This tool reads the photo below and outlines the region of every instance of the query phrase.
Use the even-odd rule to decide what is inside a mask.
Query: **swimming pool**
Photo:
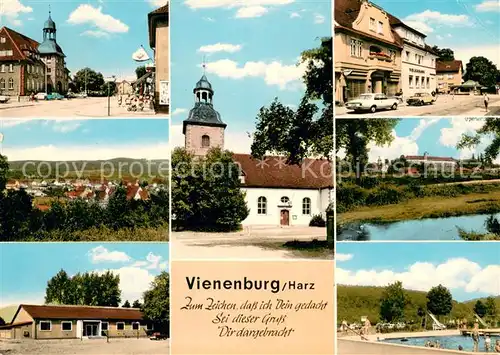
[[[407,338],[407,341],[400,341],[404,338],[400,338],[380,340],[382,342],[394,344],[413,346],[419,346],[424,347],[426,342],[430,341],[434,342],[438,341],[441,345],[442,348],[452,350],[458,350],[459,345],[462,346],[464,351],[473,351],[473,342],[471,336],[465,336],[457,335],[455,336],[445,336],[423,337]],[[480,336],[479,349],[481,351],[485,351],[484,342],[484,337]],[[496,341],[500,339],[500,337],[496,336],[491,336],[491,346],[494,347]]]

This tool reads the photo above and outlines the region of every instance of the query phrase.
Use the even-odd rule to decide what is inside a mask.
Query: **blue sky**
[[[120,157],[156,159],[168,158],[169,154],[168,140],[169,134],[169,121],[162,119],[92,119],[88,120],[66,119],[52,120],[2,119],[0,123],[0,131],[4,136],[2,148],[3,154],[8,156],[10,160],[70,160],[81,159],[91,160],[108,159]]]
[[[500,294],[500,280],[498,276],[500,272],[500,250],[497,243],[451,242],[449,243],[337,243],[337,259],[336,280],[339,284],[385,286],[390,283],[397,281],[402,281],[405,288],[423,291],[428,291],[431,287],[442,284],[450,289],[455,300],[462,301],[491,295],[495,296]]]
[[[150,283],[160,272],[169,270],[169,247],[168,243],[56,243],[1,243],[0,248],[0,307],[13,304],[26,303],[43,304],[47,281],[63,268],[70,276],[80,272],[103,271],[110,270],[120,275],[120,284],[123,302],[127,299],[131,302],[140,298],[143,292],[149,288]]]
[[[223,120],[228,126],[226,130],[226,148],[239,152],[249,152],[250,139],[246,133],[254,130],[256,116],[261,106],[270,104],[274,97],[278,97],[284,104],[297,105],[303,93],[303,87],[300,79],[304,70],[296,67],[301,51],[319,46],[321,37],[331,36],[331,6],[329,1],[251,1],[256,6],[244,6],[245,1],[241,1],[229,8],[230,1],[210,1],[189,0],[173,2],[171,6],[171,69],[173,114],[172,133],[172,146],[183,146],[182,122],[194,104],[193,88],[203,74],[201,66],[205,56],[207,65],[207,76],[215,91],[214,100],[215,109],[219,111]]]
[[[2,2],[4,9],[1,23],[40,42],[43,40],[42,28],[48,17],[49,5],[57,28],[57,40],[66,55],[67,67],[75,74],[77,70],[81,69],[87,66],[102,73],[106,76],[113,75],[124,77],[131,75],[135,76],[134,72],[138,64],[131,59],[132,54],[142,45],[152,55],[149,45],[147,14],[167,2],[158,0],[118,1],[101,0],[95,1],[59,1],[10,0]]]
[[[373,143],[369,143],[369,158],[371,162],[376,162],[379,157],[392,160],[403,155],[422,155],[427,151],[431,156],[461,158],[470,158],[473,154],[477,155],[482,152],[491,139],[485,137],[478,147],[471,149],[458,150],[456,147],[463,133],[472,134],[483,125],[483,120],[467,120],[461,117],[459,118],[435,117],[437,118],[402,118],[397,125],[393,133],[394,140],[391,144],[381,147],[377,146]],[[338,155],[343,156],[342,150]]]
[[[377,0],[373,2],[409,25],[419,30],[427,35],[427,44],[441,47],[454,49],[456,58],[464,61],[464,66],[472,56],[481,54],[500,66],[499,35],[500,19],[499,15],[500,7],[498,0],[457,0],[441,1],[429,0],[411,1]]]

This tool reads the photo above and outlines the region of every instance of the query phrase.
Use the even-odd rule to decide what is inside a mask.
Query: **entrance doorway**
[[[99,331],[99,322],[92,322],[84,321],[83,324],[83,336],[89,337],[93,337],[100,336]]]
[[[289,224],[289,210],[281,210],[280,215],[280,224],[283,226],[288,226]]]

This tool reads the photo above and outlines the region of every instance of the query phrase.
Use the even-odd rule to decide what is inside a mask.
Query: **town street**
[[[117,97],[110,97],[110,116],[108,116],[108,97],[92,97],[90,98],[81,98],[69,99],[32,102],[24,101],[19,102],[15,101],[11,101],[6,104],[0,104],[0,116],[7,118],[30,117],[44,118],[45,117],[73,117],[77,116],[90,117],[128,117],[151,116],[156,114],[153,111],[145,107],[143,111],[132,112],[127,110],[125,104],[119,107]]]
[[[315,239],[326,240],[326,228],[321,228],[304,226],[292,226],[284,228],[269,226],[245,226],[243,230],[237,232],[225,233],[183,232],[173,232],[170,241],[174,244],[172,257],[176,259],[189,259],[193,258],[202,259],[234,259],[238,258],[247,259],[308,259],[312,258],[332,260],[334,256],[327,253],[320,255],[310,255],[282,247],[283,243],[294,240],[307,241]]]
[[[419,106],[408,106],[405,104],[399,106],[397,110],[386,110],[378,111],[373,114],[367,112],[359,113],[354,113],[354,111],[349,111],[344,107],[335,107],[335,118],[366,117],[401,117],[405,116],[409,117],[430,116],[465,116],[469,117],[490,116],[500,115],[500,95],[489,95],[489,107],[488,112],[485,110],[482,96],[459,95],[439,95],[435,103],[431,105]]]

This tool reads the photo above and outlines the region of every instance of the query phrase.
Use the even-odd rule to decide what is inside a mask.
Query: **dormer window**
[[[0,37],[0,43],[6,43],[6,37]]]
[[[374,18],[370,18],[369,29],[372,31],[376,31],[376,22]]]
[[[383,34],[383,22],[379,21],[378,24],[377,31],[379,34]]]

